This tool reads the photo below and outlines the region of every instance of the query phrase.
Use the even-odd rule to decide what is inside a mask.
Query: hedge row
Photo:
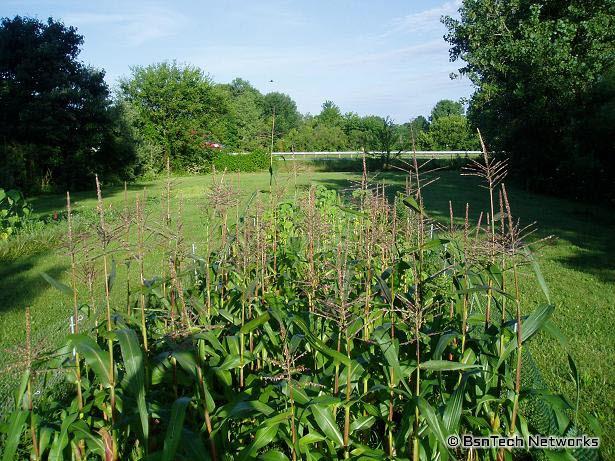
[[[216,170],[220,170],[250,172],[265,170],[269,167],[270,155],[262,150],[249,153],[241,154],[236,154],[220,153],[214,157],[213,164]]]

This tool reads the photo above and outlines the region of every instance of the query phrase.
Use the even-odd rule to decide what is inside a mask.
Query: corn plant
[[[559,336],[550,320],[555,308],[520,224],[514,219],[505,187],[492,178],[488,184],[491,205],[486,226],[471,223],[467,205],[461,229],[455,226],[452,208],[449,227],[439,224],[428,214],[421,191],[427,183],[416,160],[409,170],[405,190],[389,200],[385,184],[369,184],[365,172],[359,188],[348,197],[318,186],[290,197],[272,187],[255,195],[241,208],[235,186],[222,174],[205,198],[203,221],[207,244],[201,254],[188,248],[182,234],[181,198],[176,204],[180,211],[172,216],[170,181],[164,192],[161,223],[151,222],[144,193],[117,223],[109,222],[98,182],[98,249],[90,244],[77,245],[69,232],[71,287],[47,278],[71,298],[75,312],[82,302],[102,321],[68,336],[64,348],[34,359],[28,345],[26,370],[12,410],[3,423],[3,461],[27,457],[34,459],[268,460],[375,459],[445,460],[452,459],[509,459],[532,457],[536,453],[501,450],[467,451],[448,447],[449,434],[577,434],[577,421],[592,421],[565,398],[544,388],[526,344],[542,330]],[[128,307],[111,304],[112,261],[122,254],[138,262],[138,277],[127,294]],[[32,374],[44,375],[48,369],[65,370],[68,386],[65,399],[43,404],[32,398]],[[545,294],[544,304],[529,306],[518,292],[519,267],[531,266]],[[159,274],[145,274],[143,261],[157,236],[165,253]],[[80,282],[74,270],[82,264],[93,265],[91,277],[102,276],[103,294],[94,293],[90,277]],[[567,453],[548,452],[549,459],[566,459]],[[99,296],[104,301],[102,313],[95,309]],[[500,214],[495,215],[496,198],[500,198]]]

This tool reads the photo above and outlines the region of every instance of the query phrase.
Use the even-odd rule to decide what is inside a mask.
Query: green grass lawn
[[[554,235],[555,241],[539,250],[539,261],[556,307],[554,321],[570,340],[569,348],[576,360],[582,377],[581,404],[583,409],[597,415],[603,427],[604,458],[615,457],[615,379],[611,361],[615,352],[615,243],[615,219],[612,212],[595,206],[527,193],[510,186],[511,210],[524,223],[537,222],[536,238]],[[10,350],[0,367],[4,389],[0,388],[0,395],[4,394],[16,373],[5,368],[20,357],[14,348],[24,343],[24,306],[32,306],[34,340],[47,344],[59,344],[64,333],[68,332],[68,318],[71,312],[70,300],[51,288],[39,275],[44,271],[67,284],[68,257],[55,244],[26,247],[22,256],[0,259],[0,351]],[[458,172],[444,171],[439,173],[440,179],[425,191],[426,206],[432,216],[448,223],[450,199],[457,217],[461,218],[467,201],[470,205],[471,215],[475,220],[481,210],[487,210],[488,196],[473,178],[461,177]],[[183,198],[185,234],[188,243],[194,243],[198,252],[203,246],[202,215],[206,203],[205,195],[211,180],[209,176],[175,177],[175,198]],[[566,353],[555,340],[543,335],[531,341],[531,349],[549,385],[573,398],[574,386],[569,377]],[[358,179],[359,175],[337,172],[301,172],[297,178],[297,186],[304,187],[311,182],[342,190],[348,188],[351,179]],[[544,296],[534,281],[532,269],[524,267],[522,277],[523,304],[529,308],[544,300]],[[52,215],[63,208],[65,197],[58,195],[44,195],[31,200],[36,215]],[[255,190],[269,188],[268,173],[241,174],[242,197],[247,198]],[[130,185],[127,196],[132,203],[137,192],[147,187],[149,197],[160,196],[165,182],[161,181]],[[126,267],[120,263],[113,295],[116,306],[124,308]],[[95,207],[95,193],[74,193],[75,209],[81,212]],[[124,193],[122,187],[104,190],[107,205],[117,208],[123,207]],[[400,173],[377,176],[378,181],[385,180],[391,194],[402,187],[404,180]],[[146,276],[156,275],[162,255],[152,252],[147,259]],[[288,185],[289,193],[294,190],[294,175],[280,172],[276,182]],[[62,226],[52,225],[56,236],[65,232]],[[237,175],[229,175],[230,180],[237,181]]]

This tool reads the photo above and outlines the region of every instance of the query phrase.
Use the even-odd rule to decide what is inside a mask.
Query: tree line
[[[167,156],[174,171],[186,171],[211,165],[221,143],[226,151],[247,152],[262,150],[331,151],[345,150],[393,152],[411,148],[424,149],[468,150],[477,148],[478,141],[466,119],[463,104],[445,99],[436,104],[429,118],[420,116],[406,123],[396,124],[390,117],[362,116],[352,112],[343,113],[333,101],[325,101],[319,114],[300,114],[295,102],[289,95],[278,92],[263,94],[246,80],[238,78],[229,83],[216,83],[199,67],[173,62],[163,62],[131,68],[130,75],[120,80],[117,90],[113,94],[104,79],[104,71],[84,65],[77,59],[84,40],[77,30],[51,18],[44,22],[29,17],[3,18],[0,27],[0,80],[1,136],[0,185],[37,192],[54,189],[88,187],[95,173],[108,182],[130,180],[143,175],[154,175],[164,168]]]
[[[209,165],[217,152],[212,143],[220,143],[232,151],[283,150],[356,150],[393,152],[409,148],[413,141],[417,149],[477,149],[476,127],[480,128],[489,149],[509,159],[511,172],[529,189],[598,201],[615,202],[615,3],[609,0],[463,0],[458,18],[444,17],[451,60],[462,63],[457,75],[471,79],[475,89],[465,114],[463,105],[453,101],[440,101],[429,116],[396,123],[388,117],[343,112],[334,102],[325,101],[319,114],[301,114],[290,96],[276,91],[264,94],[242,78],[223,84],[214,82],[199,68],[168,61],[131,69],[131,74],[121,81],[113,95],[104,80],[104,71],[84,65],[77,58],[84,39],[75,28],[50,19],[46,22],[24,17],[5,18],[0,25],[0,187],[20,187],[29,191],[89,185],[95,172],[109,182],[158,173],[168,156],[175,170],[190,170],[193,165]]]

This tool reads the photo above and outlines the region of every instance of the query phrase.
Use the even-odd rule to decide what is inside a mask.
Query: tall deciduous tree
[[[472,150],[480,148],[479,140],[477,134],[471,130],[466,117],[462,115],[454,114],[455,115],[442,116],[438,117],[431,123],[427,132],[422,132],[421,137],[421,141],[428,150]]]
[[[104,80],[104,72],[86,66],[77,59],[84,39],[76,30],[50,18],[44,23],[36,19],[17,16],[13,19],[3,18],[0,27],[0,152],[0,180],[4,185],[36,189],[48,187],[78,187],[89,183],[94,172],[104,177],[109,173],[121,175],[132,168],[135,160],[134,151],[118,137],[118,119],[122,112],[112,108],[108,88]],[[121,162],[123,167],[113,170],[107,166]],[[125,146],[116,150],[116,141]]]
[[[267,135],[271,128],[267,126],[265,117],[263,116],[264,98],[262,94],[247,81],[240,78],[236,78],[228,85],[224,85],[230,93],[230,106],[232,122],[232,129],[235,135],[234,141],[230,143],[238,150],[252,150],[266,146]]]
[[[136,123],[144,139],[150,143],[161,146],[163,156],[169,155],[174,167],[182,169],[190,165],[210,161],[212,152],[207,148],[207,143],[225,138],[229,128],[229,102],[222,89],[216,88],[201,69],[187,65],[180,65],[175,62],[163,62],[144,67],[139,66],[132,68],[132,76],[121,81],[121,94],[125,101],[134,107],[137,114]],[[156,160],[160,170],[164,167],[164,157]]]
[[[586,136],[586,122],[604,107],[605,99],[613,101],[613,93],[608,91],[608,82],[615,60],[615,3],[609,0],[465,0],[461,6],[459,20],[447,17],[443,20],[448,29],[447,41],[451,44],[450,57],[463,63],[458,73],[469,78],[478,88],[471,99],[469,112],[472,122],[481,128],[493,150],[504,151],[510,156],[512,168],[523,178],[528,187],[560,193],[615,199],[615,165],[612,136],[609,141],[609,124],[593,132],[594,139],[589,143]],[[603,97],[595,97],[603,90]]]
[[[296,104],[292,98],[286,94],[277,92],[270,92],[264,96],[263,105],[263,116],[268,119],[268,125],[271,126],[272,117],[275,109],[275,137],[284,137],[292,128],[298,128],[301,118],[301,116],[297,109]]]
[[[433,108],[430,115],[430,121],[432,122],[437,120],[438,118],[448,116],[460,116],[464,115],[464,110],[463,105],[459,102],[451,100],[445,99],[437,102]]]
[[[320,113],[317,117],[318,122],[326,126],[333,127],[333,126],[340,127],[343,125],[344,121],[342,114],[339,108],[333,101],[327,100],[322,104],[322,108]]]

